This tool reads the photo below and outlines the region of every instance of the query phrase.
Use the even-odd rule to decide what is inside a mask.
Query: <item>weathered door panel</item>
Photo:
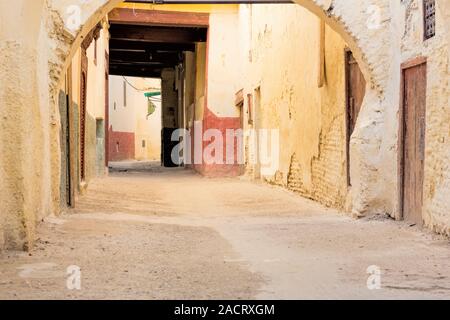
[[[426,87],[426,63],[425,63],[403,69],[403,87],[402,110],[403,114],[402,121],[402,173],[403,177],[402,182],[402,211],[404,219],[411,222],[419,225],[423,224],[422,210],[423,202],[425,135]]]

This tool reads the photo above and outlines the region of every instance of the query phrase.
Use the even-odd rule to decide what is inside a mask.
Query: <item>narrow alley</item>
[[[14,0],[0,0],[0,300],[84,299],[167,300],[238,300],[333,299],[450,299],[450,0],[202,0]],[[163,312],[184,316],[168,307]]]
[[[182,169],[166,169],[152,163],[122,163],[106,178],[95,180],[87,194],[80,199],[78,208],[70,210],[59,218],[50,218],[39,227],[37,245],[29,254],[7,252],[0,254],[0,299],[63,299],[68,298],[101,299],[341,299],[447,298],[450,294],[450,251],[448,239],[424,232],[406,223],[395,222],[385,217],[375,217],[356,221],[278,187],[232,178],[210,179]],[[81,291],[67,291],[66,286],[66,267],[77,264],[81,269]],[[367,268],[372,265],[380,266],[381,272],[381,290],[369,290]]]

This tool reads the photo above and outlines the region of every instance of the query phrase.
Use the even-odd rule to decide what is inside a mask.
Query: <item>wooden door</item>
[[[426,85],[426,61],[422,60],[418,60],[415,64],[404,65],[402,73],[402,115],[401,132],[402,160],[401,164],[402,184],[402,208],[403,218],[408,221],[419,225],[423,224],[422,212],[423,196],[424,162],[425,136]]]
[[[366,88],[366,81],[360,68],[351,51],[346,51],[346,87],[347,109],[347,147],[346,145],[347,153],[347,175],[348,185],[351,185],[350,176],[350,138],[354,131],[359,113],[364,99]]]
[[[81,72],[80,95],[80,177],[81,181],[86,181],[86,176],[85,149],[86,139],[86,118],[87,96],[87,75],[88,61],[85,50],[82,50],[81,67]]]
[[[105,135],[105,166],[108,167],[109,163],[109,109],[109,55],[106,51],[105,54],[105,129],[104,127],[105,132],[104,137]]]

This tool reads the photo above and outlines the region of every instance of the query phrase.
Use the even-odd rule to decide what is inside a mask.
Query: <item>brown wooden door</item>
[[[426,62],[421,64],[409,67],[403,69],[403,86],[402,90],[403,94],[402,141],[402,151],[403,155],[402,160],[403,173],[402,194],[402,209],[404,219],[411,222],[419,225],[423,224],[422,212],[423,196],[424,162],[425,132],[426,89]]]
[[[108,167],[109,163],[109,55],[106,51],[105,54],[105,129],[104,127],[105,133],[104,132],[105,139],[105,166]]]
[[[351,51],[346,51],[346,81],[347,113],[347,173],[348,185],[351,185],[350,176],[350,155],[349,151],[350,145],[350,138],[354,131],[359,113],[364,99],[366,88],[366,81],[360,68]]]

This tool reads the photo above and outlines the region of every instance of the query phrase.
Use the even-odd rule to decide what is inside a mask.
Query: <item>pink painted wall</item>
[[[108,161],[117,161],[130,160],[135,158],[135,134],[131,132],[117,132],[112,129],[112,126],[110,126],[109,131],[109,150]]]
[[[242,129],[240,117],[218,117],[206,107],[205,110],[203,124],[203,132],[209,129],[217,129],[221,131],[223,138],[224,136],[223,162],[226,163],[226,154],[227,146],[225,137],[226,137],[226,129]],[[191,167],[204,176],[213,177],[232,177],[242,175],[244,166],[238,163],[237,151],[238,151],[237,141],[235,141],[234,147],[235,163],[231,165],[227,164],[213,164],[209,165],[204,163],[201,165],[194,165]],[[203,142],[203,148],[208,146],[209,142]],[[195,157],[193,153],[191,157]]]

